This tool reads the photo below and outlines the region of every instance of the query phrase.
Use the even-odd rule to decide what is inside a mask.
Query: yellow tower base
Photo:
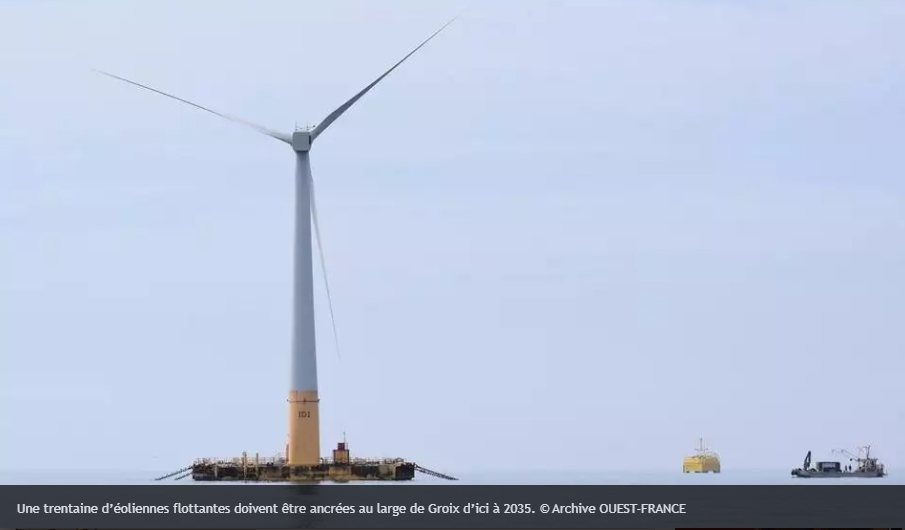
[[[314,466],[320,464],[319,401],[317,392],[307,391],[290,391],[288,396],[289,408],[289,437],[286,458],[290,466]]]

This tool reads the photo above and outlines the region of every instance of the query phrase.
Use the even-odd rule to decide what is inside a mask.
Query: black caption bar
[[[478,528],[499,529],[583,528],[710,528],[899,527],[905,522],[905,486],[447,486],[399,485],[354,487],[342,486],[272,486],[250,485],[220,486],[191,485],[187,486],[0,486],[0,527],[21,528],[245,529],[249,528],[446,529]]]

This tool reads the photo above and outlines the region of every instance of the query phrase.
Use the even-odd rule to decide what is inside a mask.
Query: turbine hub
[[[297,131],[292,134],[292,139],[291,144],[293,149],[297,152],[306,152],[310,150],[311,144],[311,135],[310,131]]]

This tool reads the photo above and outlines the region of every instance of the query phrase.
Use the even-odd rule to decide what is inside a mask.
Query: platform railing
[[[407,461],[402,458],[385,458],[381,459],[365,458],[351,458],[348,463],[360,465],[392,464],[403,463]],[[332,458],[322,458],[321,461],[322,464],[332,465],[338,463]],[[343,464],[347,462],[339,462]]]
[[[276,466],[284,466],[288,464],[287,460],[283,457],[260,457],[256,459],[252,457],[245,458],[239,457],[233,457],[231,458],[200,458],[194,460],[194,465],[242,465],[250,467],[271,465]],[[365,458],[352,458],[348,463],[359,465],[384,465],[404,463],[407,461],[402,458],[385,458],[381,459]],[[321,458],[320,463],[326,465],[332,465],[336,464],[333,458]]]
[[[285,458],[281,457],[260,457],[256,459],[253,457],[249,457],[244,459],[241,457],[233,457],[231,458],[199,458],[194,460],[194,464],[199,465],[212,465],[217,464],[242,465],[244,464],[250,467],[257,465],[261,465],[261,466],[269,464],[278,465],[284,465],[286,462]]]

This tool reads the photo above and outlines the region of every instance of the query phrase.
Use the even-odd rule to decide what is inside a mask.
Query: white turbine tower
[[[295,180],[296,184],[294,262],[294,305],[289,405],[289,433],[286,457],[290,466],[307,466],[320,464],[319,408],[313,290],[312,219],[317,237],[321,264],[326,282],[326,272],[317,215],[309,155],[313,143],[337,119],[383,79],[453,22],[458,16],[445,24],[375,80],[328,115],[314,128],[287,134],[272,130],[247,121],[215,111],[179,97],[107,72],[96,70],[100,74],[146,89],[232,121],[245,125],[291,146],[296,156]],[[331,316],[333,316],[332,301],[327,283],[327,293]]]

